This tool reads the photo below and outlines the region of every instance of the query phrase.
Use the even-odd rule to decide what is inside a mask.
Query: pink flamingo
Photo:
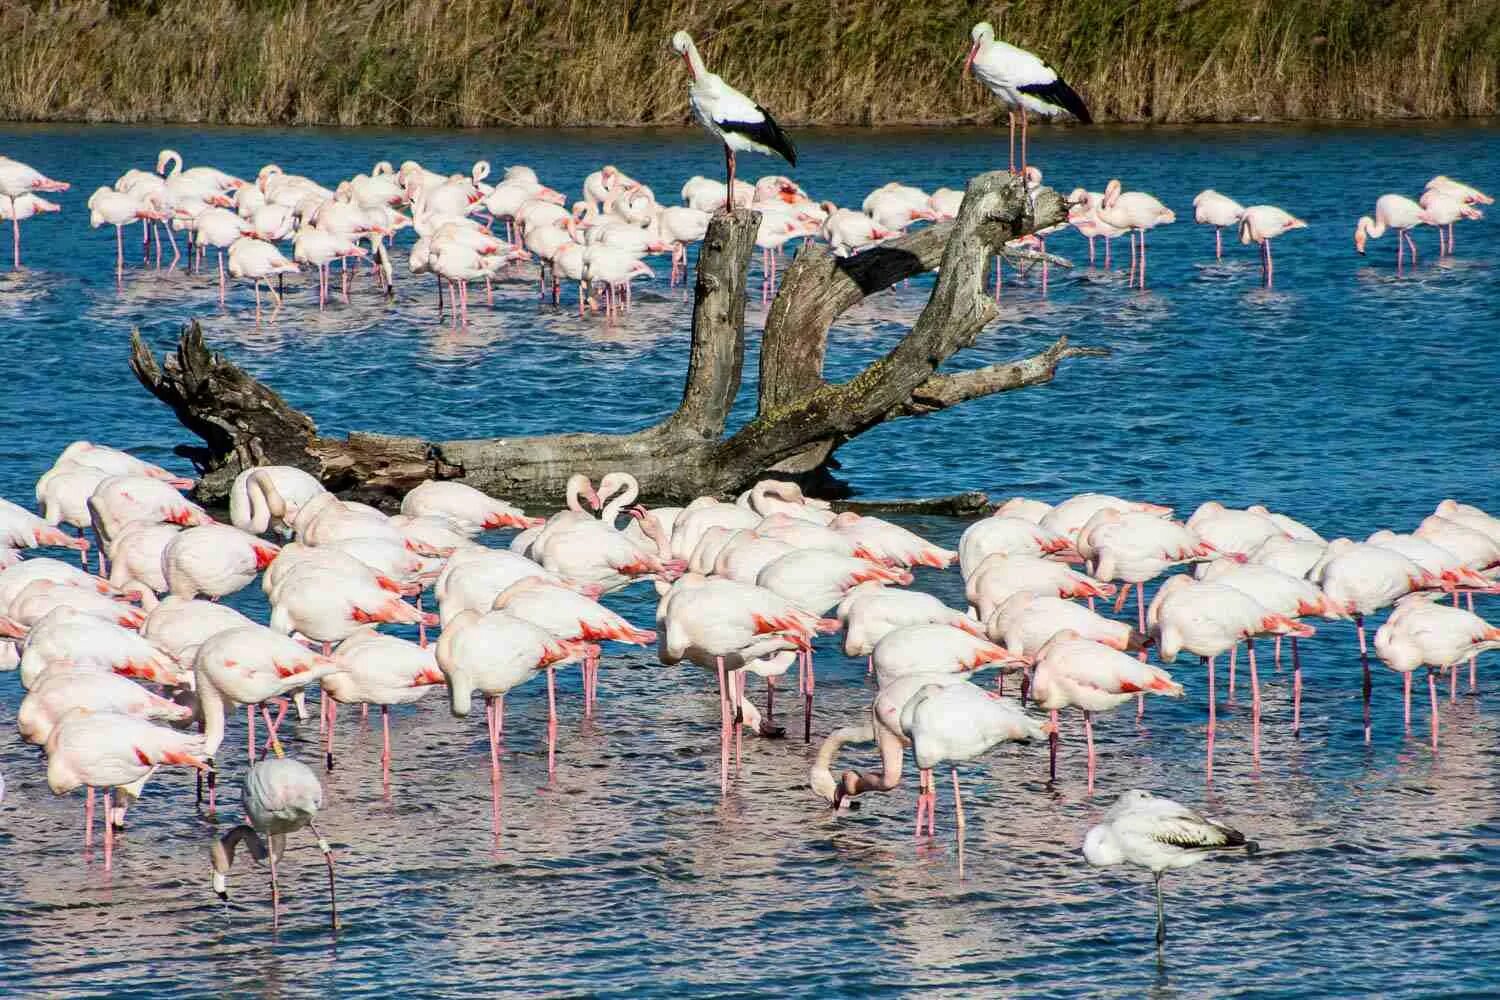
[[[743,700],[744,667],[752,661],[784,651],[808,651],[817,632],[835,632],[839,626],[836,619],[823,619],[767,588],[689,574],[680,578],[658,605],[658,657],[665,666],[688,660],[716,672],[719,684],[720,714],[721,793],[727,794],[733,705]],[[811,712],[811,693],[806,691],[806,712]],[[739,733],[733,732],[736,755],[739,753]],[[732,697],[729,686],[732,681],[738,688],[738,695]]]
[[[134,798],[157,766],[189,766],[201,771],[209,769],[205,737],[158,726],[135,716],[112,713],[94,714],[81,709],[64,717],[53,729],[46,743],[48,786],[58,796],[83,785],[104,789],[104,871],[112,868],[114,816],[111,806],[111,793],[116,789]],[[93,799],[91,794],[86,801],[85,848],[92,842]]]
[[[1118,179],[1112,179],[1107,185],[1097,213],[1101,220],[1115,227],[1129,230],[1139,236],[1139,288],[1145,289],[1147,264],[1146,245],[1146,232],[1159,225],[1175,223],[1176,218],[1173,212],[1149,194],[1134,191],[1124,192]],[[1132,235],[1132,277],[1137,273],[1135,239]]]
[[[1296,229],[1306,228],[1306,222],[1291,215],[1278,207],[1269,205],[1255,205],[1245,209],[1240,225],[1240,242],[1247,244],[1254,242],[1261,245],[1264,283],[1267,288],[1272,286],[1274,269],[1270,239]]]
[[[1377,199],[1374,217],[1363,216],[1358,221],[1354,238],[1356,251],[1364,256],[1367,240],[1382,237],[1388,228],[1396,230],[1398,241],[1397,267],[1399,272],[1403,262],[1403,244],[1410,247],[1413,267],[1417,261],[1417,252],[1415,244],[1410,235],[1410,230],[1416,226],[1426,224],[1434,224],[1432,214],[1415,201],[1398,194],[1384,194]]]
[[[549,761],[555,750],[555,688],[552,668],[597,654],[597,646],[559,639],[538,626],[500,610],[482,615],[474,611],[463,611],[445,628],[437,645],[436,662],[447,681],[453,714],[461,718],[469,715],[475,690],[485,696],[491,762],[492,794],[492,830],[497,839],[500,833],[500,792],[499,745],[503,732],[504,697],[508,692],[545,670],[547,674],[549,715],[548,742]]]
[[[1500,631],[1471,611],[1445,607],[1434,602],[1430,594],[1413,594],[1401,600],[1390,618],[1377,630],[1374,641],[1377,656],[1390,668],[1403,674],[1404,719],[1406,731],[1411,732],[1411,672],[1423,666],[1429,666],[1428,682],[1431,705],[1431,747],[1437,751],[1439,728],[1435,676],[1436,670],[1452,667],[1485,651],[1500,648]]]
[[[1051,716],[1047,730],[1051,744],[1050,781],[1056,782],[1056,755],[1058,739],[1058,711],[1066,706],[1082,709],[1087,745],[1088,791],[1092,794],[1096,764],[1092,733],[1093,712],[1112,710],[1139,694],[1160,694],[1181,698],[1184,689],[1166,671],[1153,667],[1117,650],[1085,638],[1072,629],[1063,629],[1054,635],[1036,654],[1030,694],[1039,708],[1049,711]]]
[[[1314,635],[1316,629],[1264,607],[1250,595],[1227,585],[1201,582],[1181,575],[1170,578],[1158,591],[1149,608],[1147,620],[1158,640],[1157,649],[1163,662],[1170,663],[1184,650],[1207,659],[1209,712],[1206,771],[1211,781],[1216,722],[1216,697],[1214,691],[1214,658],[1232,650],[1238,643],[1267,633],[1308,637]],[[1258,767],[1261,703],[1254,646],[1248,646],[1252,691],[1252,759]]]

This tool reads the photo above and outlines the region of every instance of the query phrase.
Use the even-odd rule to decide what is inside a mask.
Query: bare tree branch
[[[994,364],[967,371],[932,376],[916,387],[909,398],[886,413],[886,419],[925,414],[950,407],[967,400],[1048,383],[1055,377],[1057,365],[1065,359],[1076,357],[1106,357],[1111,353],[1108,349],[1070,346],[1067,336],[1062,336],[1042,352],[1018,361]]]

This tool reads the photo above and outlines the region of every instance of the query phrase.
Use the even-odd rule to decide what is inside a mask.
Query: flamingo
[[[302,226],[297,232],[293,245],[293,259],[297,264],[312,264],[318,272],[319,308],[321,312],[325,308],[328,292],[330,265],[333,260],[347,261],[349,257],[364,258],[367,252],[349,236],[317,226]],[[348,301],[347,287],[344,300]]]
[[[392,705],[411,704],[425,696],[433,685],[442,685],[445,681],[435,661],[435,647],[419,645],[398,637],[381,634],[370,627],[356,632],[338,645],[333,658],[340,669],[322,678],[320,683],[328,703],[325,708],[327,740],[325,750],[327,770],[334,767],[334,726],[337,704],[379,705],[381,709],[383,745],[381,760],[383,780],[389,785],[391,759],[389,710]]]
[[[1194,197],[1195,223],[1209,225],[1215,228],[1216,260],[1222,260],[1222,232],[1225,227],[1239,227],[1246,211],[1237,201],[1211,189],[1206,189]]]
[[[0,193],[10,200],[12,209],[10,214],[13,230],[13,269],[20,269],[20,214],[16,209],[16,200],[28,194],[59,192],[68,190],[70,186],[67,182],[59,181],[47,177],[28,165],[0,155]]]
[[[239,238],[250,234],[252,226],[236,213],[220,207],[210,207],[201,212],[194,220],[195,228],[195,242],[200,252],[205,247],[211,247],[216,250],[218,265],[220,306],[224,306],[226,286],[225,251]]]
[[[912,743],[914,760],[919,772],[919,786],[926,790],[918,801],[917,834],[921,833],[924,797],[929,837],[933,834],[936,794],[932,771],[937,764],[945,762],[951,765],[957,829],[961,838],[966,825],[957,773],[957,764],[975,759],[1001,743],[1040,740],[1044,735],[1044,729],[1025,713],[1019,703],[969,683],[946,684],[926,683],[908,700],[901,710],[901,726]]]
[[[224,604],[168,596],[153,608],[140,628],[139,634],[180,662],[189,666],[193,663],[199,646],[210,637],[221,632],[257,624],[242,613]]]
[[[204,736],[179,732],[130,715],[77,710],[68,714],[53,728],[46,742],[48,786],[58,796],[81,786],[104,789],[104,871],[112,869],[114,813],[111,807],[111,792],[118,789],[122,796],[137,797],[147,778],[159,766],[180,765],[205,770],[207,753]],[[85,847],[92,841],[93,794],[86,799]]]
[[[45,745],[53,729],[70,712],[81,709],[93,714],[114,713],[152,721],[182,722],[192,718],[192,708],[159,696],[129,678],[117,674],[76,668],[50,670],[29,689],[16,712],[17,727],[23,739],[32,744]]]
[[[295,640],[263,626],[254,624],[218,632],[205,638],[197,648],[193,662],[197,694],[203,720],[206,749],[210,765],[224,739],[226,707],[244,703],[247,716],[247,754],[252,765],[258,755],[254,723],[257,706],[268,728],[267,749],[281,746],[275,734],[286,711],[285,695],[339,670],[338,664],[328,656],[318,655]],[[209,774],[209,811],[214,812],[217,768]],[[279,704],[278,715],[273,722],[265,702],[276,700]]]
[[[958,548],[961,575],[967,580],[990,555],[1001,553],[1006,555],[1076,557],[1077,553],[1071,538],[1043,527],[1031,520],[1007,515],[997,510],[993,516],[976,521],[968,527],[960,537]]]
[[[1367,240],[1383,237],[1388,228],[1396,231],[1398,242],[1397,266],[1399,270],[1403,262],[1403,244],[1410,247],[1413,266],[1417,259],[1416,246],[1410,235],[1410,229],[1422,224],[1434,224],[1432,214],[1415,201],[1398,194],[1384,194],[1377,199],[1374,216],[1362,216],[1357,223],[1354,239],[1356,251],[1364,256]]]
[[[859,584],[849,592],[838,606],[837,616],[845,628],[844,652],[850,657],[871,656],[869,668],[873,673],[873,650],[879,641],[896,629],[911,625],[930,624],[945,625],[966,631],[975,636],[982,636],[983,627],[959,611],[948,607],[932,594],[887,587],[877,582]]]
[[[1258,852],[1258,845],[1236,830],[1199,814],[1177,802],[1136,789],[1124,791],[1106,814],[1102,823],[1091,828],[1086,835],[1082,850],[1090,866],[1103,867],[1126,863],[1151,870],[1154,877],[1157,906],[1156,944],[1160,951],[1167,937],[1161,884],[1162,875],[1168,870],[1189,867],[1205,859],[1212,850],[1243,849],[1249,856]]]
[[[819,205],[825,216],[819,228],[819,235],[831,245],[835,256],[846,257],[859,253],[884,241],[900,235],[897,230],[884,228],[864,212],[837,207],[831,202],[825,201]]]
[[[1057,562],[1032,556],[1013,555],[997,552],[985,558],[966,581],[965,596],[981,621],[988,619],[999,605],[1016,592],[1027,591],[1067,598],[1080,597],[1112,597],[1117,590],[1114,586],[1068,568]]]
[[[1051,761],[1050,780],[1055,782],[1059,710],[1068,706],[1082,709],[1087,745],[1088,769],[1088,791],[1092,794],[1095,770],[1095,754],[1092,736],[1092,713],[1111,710],[1141,694],[1160,694],[1175,698],[1183,696],[1183,688],[1166,672],[1101,643],[1086,639],[1069,627],[1056,632],[1035,654],[1030,694],[1037,706],[1052,713],[1048,728],[1051,739]]]
[[[607,246],[590,246],[584,258],[583,279],[585,285],[603,284],[605,288],[607,319],[616,316],[621,308],[618,301],[619,291],[624,290],[625,308],[629,306],[631,280],[636,277],[655,277],[647,265],[631,252]]]
[[[1215,658],[1234,649],[1239,641],[1270,633],[1306,638],[1315,634],[1316,629],[1265,607],[1250,595],[1229,585],[1197,581],[1185,576],[1173,576],[1159,589],[1150,606],[1147,619],[1156,637],[1159,657],[1170,664],[1183,649],[1207,659],[1209,712],[1206,769],[1211,779],[1216,725],[1216,699],[1214,691]],[[1251,643],[1248,648],[1252,689],[1252,759],[1259,765],[1260,695],[1254,647]]]
[[[109,673],[160,684],[179,685],[188,681],[177,661],[149,639],[117,621],[101,618],[65,604],[53,608],[32,623],[22,644],[19,670],[22,687],[29,691],[57,669],[86,670],[96,673]]]
[[[732,213],[735,206],[735,151],[752,151],[767,155],[778,154],[795,168],[798,156],[790,138],[763,107],[707,70],[690,35],[684,31],[677,31],[672,38],[672,47],[684,60],[691,77],[689,91],[690,103],[695,120],[722,143],[725,150],[727,173],[726,188],[730,193],[726,209]]]
[[[504,695],[543,670],[547,670],[549,715],[548,740],[550,760],[555,748],[555,691],[552,669],[597,653],[597,646],[558,639],[544,629],[502,610],[485,614],[466,609],[445,628],[436,648],[436,661],[448,684],[452,714],[461,718],[469,715],[475,690],[485,696],[492,776],[492,824],[495,837],[500,833],[499,779],[499,743],[503,729]]]
[[[1243,244],[1254,242],[1260,245],[1262,253],[1264,285],[1268,288],[1272,286],[1274,269],[1270,240],[1292,230],[1306,228],[1306,222],[1291,215],[1278,207],[1269,205],[1255,205],[1245,209],[1240,225],[1240,239]]]
[[[1342,619],[1347,617],[1343,610],[1314,584],[1299,576],[1293,576],[1270,565],[1241,563],[1230,559],[1209,564],[1203,580],[1223,584],[1245,593],[1267,609],[1293,618],[1314,615],[1329,619]],[[1300,732],[1300,702],[1302,682],[1298,637],[1294,635],[1291,639],[1293,662],[1293,710],[1292,733]],[[1276,635],[1278,658],[1281,635]]]
[[[1434,190],[1458,198],[1466,204],[1478,204],[1489,205],[1494,204],[1494,199],[1483,192],[1471,186],[1444,175],[1437,175],[1427,182],[1425,190]]]
[[[1105,242],[1105,269],[1111,268],[1111,240],[1125,234],[1128,230],[1110,225],[1099,218],[1098,209],[1103,199],[1103,192],[1090,192],[1081,187],[1073,189],[1068,198],[1068,223],[1089,240],[1090,266],[1095,262],[1094,238],[1103,238]]]
[[[168,591],[175,596],[191,598],[203,593],[213,601],[236,592],[246,586],[278,556],[278,547],[230,525],[212,524],[187,528],[168,541],[162,552],[162,568]]]
[[[1163,518],[1170,517],[1173,512],[1172,508],[1142,501],[1132,501],[1108,494],[1086,493],[1073,496],[1051,508],[1035,522],[1045,529],[1071,539],[1075,537],[1100,508],[1113,508],[1125,512],[1140,512]],[[999,514],[1009,516],[1002,508]]]
[[[69,462],[102,470],[118,476],[138,476],[160,480],[177,489],[189,489],[195,485],[194,480],[181,477],[160,466],[145,461],[124,451],[84,440],[77,440],[69,444],[58,457],[55,466]]]
[[[978,22],[971,30],[972,44],[964,65],[964,72],[970,72],[1006,106],[1010,127],[1010,172],[1016,174],[1015,139],[1015,122],[1018,111],[1021,119],[1021,172],[1027,164],[1027,112],[1051,119],[1068,113],[1085,125],[1093,122],[1089,110],[1077,93],[1049,66],[1034,54],[996,39],[993,26],[988,22]]]
[[[1014,655],[1033,657],[1059,631],[1070,629],[1084,638],[1123,652],[1138,652],[1144,650],[1147,638],[1143,632],[1134,630],[1127,624],[1110,620],[1077,603],[1053,596],[1020,591],[1001,602],[985,623],[985,632],[992,641],[1002,644]]]
[[[1419,203],[1431,216],[1432,224],[1438,228],[1440,257],[1454,254],[1453,225],[1461,219],[1477,220],[1483,217],[1483,212],[1445,188],[1430,188],[1422,194]]]
[[[109,584],[122,592],[139,594],[143,609],[150,611],[157,603],[157,594],[164,594],[170,589],[164,571],[162,558],[165,548],[183,530],[172,524],[128,523],[110,545]]]
[[[117,590],[106,581],[68,563],[45,557],[25,559],[0,570],[0,615],[5,615],[16,600],[30,584],[40,580],[46,580],[104,594],[113,594]]]
[[[502,500],[493,498],[469,485],[454,481],[429,481],[417,485],[403,497],[400,513],[411,516],[435,515],[443,517],[454,523],[461,533],[472,536],[487,530],[510,528],[521,530],[546,523],[542,518],[529,517],[520,509]]]
[[[743,668],[751,661],[785,651],[805,652],[818,632],[836,632],[839,623],[834,619],[823,619],[766,588],[688,574],[679,578],[658,605],[658,657],[664,665],[673,665],[685,659],[717,672],[721,717],[720,792],[727,794],[733,705],[743,700]],[[804,683],[806,726],[810,732],[811,692]],[[733,681],[739,693],[732,697],[728,686]]]
[[[854,540],[859,546],[859,554],[890,566],[909,568],[921,565],[941,570],[947,568],[958,556],[957,552],[940,547],[908,529],[874,516],[863,516],[847,512],[838,516],[830,523],[834,530]]]
[[[274,245],[261,239],[246,236],[238,239],[229,247],[228,256],[229,273],[234,277],[252,279],[256,297],[256,318],[258,323],[261,316],[260,284],[263,280],[275,304],[272,314],[273,319],[281,308],[282,298],[271,286],[269,279],[272,275],[300,272],[298,263],[287,260]]]
[[[296,632],[319,643],[330,644],[344,640],[366,625],[384,623],[431,626],[438,624],[438,616],[419,611],[386,588],[367,570],[362,576],[348,576],[326,570],[322,566],[305,564],[295,568],[278,584],[273,596],[269,627],[284,635]]]
[[[1272,536],[1292,536],[1267,513],[1231,509],[1216,501],[1207,501],[1198,507],[1185,524],[1212,551],[1225,555],[1246,555]]]
[[[42,518],[0,497],[0,545],[17,548],[29,548],[51,546],[70,548],[85,554],[89,546],[87,539],[71,537]]]
[[[67,607],[128,629],[138,629],[147,617],[144,613],[128,604],[118,602],[96,592],[47,580],[35,580],[22,589],[10,603],[6,613],[9,625],[0,620],[0,624],[12,637],[19,638],[24,634],[20,631],[34,627],[49,613],[60,607]]]
[[[238,474],[231,485],[229,499],[230,522],[234,527],[257,534],[262,534],[273,528],[287,534],[303,505],[326,492],[320,481],[309,473],[291,466],[253,466]]]
[[[1175,223],[1175,214],[1152,196],[1143,192],[1123,191],[1119,179],[1112,179],[1106,186],[1104,197],[1097,211],[1098,217],[1109,225],[1128,230],[1139,235],[1139,287],[1144,290],[1146,278],[1146,232],[1159,225]],[[1132,236],[1132,274],[1136,274],[1136,245]]]
[[[292,758],[273,757],[254,764],[245,775],[242,805],[249,823],[234,827],[210,845],[214,892],[222,900],[228,900],[227,876],[232,866],[237,846],[243,842],[254,860],[269,862],[272,887],[273,928],[279,926],[279,880],[277,863],[284,853],[287,834],[306,828],[311,829],[328,867],[331,927],[336,931],[339,927],[335,895],[335,871],[332,847],[318,831],[314,822],[323,805],[322,788],[315,774],[303,763]]]
[[[636,645],[647,645],[657,642],[657,633],[636,628],[622,617],[592,599],[563,585],[540,576],[531,576],[515,581],[494,599],[492,609],[505,611],[541,627],[561,640],[588,643],[614,641]],[[590,717],[597,694],[597,658],[585,658],[583,666],[585,685],[585,715]],[[549,751],[549,772],[554,768]],[[548,723],[555,729],[554,718]]]
[[[1487,650],[1500,649],[1500,631],[1472,612],[1438,605],[1430,594],[1414,594],[1402,599],[1391,616],[1376,632],[1374,643],[1377,655],[1386,666],[1403,674],[1404,717],[1406,730],[1410,732],[1412,672],[1423,666],[1429,667],[1428,682],[1431,705],[1431,747],[1437,751],[1439,728],[1435,679],[1436,670],[1452,667]]]

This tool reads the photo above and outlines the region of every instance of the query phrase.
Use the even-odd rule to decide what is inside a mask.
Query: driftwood
[[[176,351],[158,364],[138,334],[133,337],[132,370],[206,445],[180,448],[203,473],[197,496],[203,502],[221,501],[236,473],[254,464],[287,464],[306,469],[334,490],[390,501],[426,478],[452,478],[518,502],[555,502],[570,475],[628,469],[640,479],[644,499],[664,502],[740,490],[771,469],[812,480],[836,464],[832,454],[844,442],[883,421],[924,414],[974,398],[1047,383],[1066,358],[1106,355],[1106,350],[1071,346],[1064,336],[1031,358],[965,371],[938,373],[943,361],[972,343],[997,312],[982,283],[989,262],[1006,241],[1062,221],[1067,208],[1050,188],[1029,200],[1019,180],[997,171],[972,179],[957,217],[846,259],[836,259],[816,245],[799,251],[769,312],[761,352],[758,413],[748,424],[726,437],[726,424],[743,375],[745,286],[760,216],[745,209],[713,219],[699,256],[689,362],[682,402],[672,415],[655,426],[626,435],[588,434],[441,441],[357,432],[342,440],[320,436],[313,421],[206,344],[196,322],[183,331]],[[940,266],[935,288],[909,333],[886,354],[846,383],[828,383],[822,377],[829,330],[840,315],[866,297]]]
[[[851,511],[861,514],[893,514],[970,517],[992,513],[996,505],[985,492],[972,491],[949,496],[914,499],[858,500],[836,500],[831,503],[832,508],[838,512]]]

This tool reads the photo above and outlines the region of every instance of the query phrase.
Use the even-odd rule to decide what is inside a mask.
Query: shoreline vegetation
[[[693,32],[712,68],[754,95],[786,125],[946,125],[1004,123],[1004,113],[978,83],[960,76],[972,24],[989,18],[1003,39],[1040,53],[1083,95],[1098,121],[1151,123],[1269,120],[1362,120],[1488,116],[1500,111],[1500,1],[1478,0],[1017,0],[1008,4],[926,0],[390,0],[34,0],[0,5],[0,120],[410,126],[414,127],[676,125],[687,122],[686,78],[667,41],[678,27]]]

